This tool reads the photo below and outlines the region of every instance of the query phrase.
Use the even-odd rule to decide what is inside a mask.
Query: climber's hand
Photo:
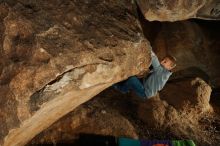
[[[152,49],[151,52],[151,57],[156,56],[156,55]]]

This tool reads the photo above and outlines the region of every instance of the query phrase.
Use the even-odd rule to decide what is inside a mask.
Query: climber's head
[[[167,55],[166,58],[165,56],[161,62],[161,65],[168,70],[171,70],[175,68],[176,66],[176,58],[170,55]]]

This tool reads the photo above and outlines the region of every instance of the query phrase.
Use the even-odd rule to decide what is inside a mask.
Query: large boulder
[[[196,18],[214,20],[220,19],[220,4],[218,0],[137,0],[137,2],[143,14],[147,20],[152,21],[158,20],[159,21],[174,21],[185,20],[191,18]]]
[[[147,102],[141,103],[138,109],[138,115],[140,119],[146,123],[151,127],[160,127],[164,124],[166,116],[166,113],[168,105],[166,102],[159,99],[158,94],[155,98],[154,96],[153,98],[148,100]]]
[[[90,1],[78,0],[74,1],[68,0],[30,1],[28,0],[10,1],[0,2],[0,44],[0,124],[0,145],[7,146],[20,146],[24,145],[36,135],[48,127],[57,120],[97,94],[114,83],[143,71],[147,69],[150,63],[149,43],[144,38],[137,18],[135,14],[135,10],[130,0],[115,1],[109,0],[105,1],[99,0]]]
[[[199,78],[195,78],[193,79],[189,79],[177,81],[174,83],[167,84],[167,85],[164,90],[161,91],[160,96],[161,99],[166,101],[168,104],[172,106],[179,111],[184,110],[184,111],[191,110],[191,108],[195,108],[195,112],[196,110],[199,112],[204,112],[210,109],[210,105],[209,103],[212,89],[211,88],[206,82]]]
[[[167,127],[176,124],[183,125],[188,122],[188,123],[192,122],[198,122],[199,117],[204,113],[208,111],[213,111],[209,103],[210,99],[211,91],[211,87],[204,81],[199,78],[194,78],[192,79],[188,79],[180,81],[174,83],[170,83],[159,93],[161,94],[149,100],[144,103],[141,103],[138,110],[138,114],[141,119],[149,125],[153,127]]]

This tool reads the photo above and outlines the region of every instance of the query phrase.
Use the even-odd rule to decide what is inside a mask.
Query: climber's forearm
[[[155,53],[151,50],[151,52],[152,64],[153,68],[154,68],[158,67],[160,64],[159,60],[158,59],[158,58]]]

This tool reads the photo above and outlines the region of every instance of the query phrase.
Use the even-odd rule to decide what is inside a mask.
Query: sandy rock
[[[125,0],[118,2],[110,0],[106,1],[94,0],[96,1],[82,1],[84,0],[70,1],[55,0],[47,1],[30,1],[24,0],[14,1],[0,2],[0,25],[0,43],[2,44],[0,48],[0,109],[0,121],[1,125],[0,132],[0,145],[7,146],[20,146],[24,145],[36,135],[48,127],[57,120],[114,83],[143,71],[147,69],[150,63],[149,46],[149,42],[144,38],[136,14],[136,12],[131,1]]]
[[[218,0],[137,0],[137,2],[143,14],[147,20],[152,21],[158,20],[159,21],[174,21],[183,20],[191,18],[196,18],[213,20],[220,19],[220,4]]]
[[[167,84],[165,88],[160,93],[160,99],[155,100],[151,99],[145,103],[141,104],[140,104],[138,112],[139,116],[140,120],[141,119],[149,125],[153,127],[168,126],[177,123],[181,125],[181,122],[188,121],[194,121],[198,120],[198,117],[203,113],[211,110],[210,104],[209,104],[211,92],[211,87],[206,83],[202,80],[198,78],[194,78],[196,79],[188,79],[181,81]]]
[[[210,99],[211,92],[212,90],[210,86],[204,81],[199,78],[194,78],[196,79],[191,79],[183,80],[178,82],[167,84],[165,88],[161,91],[160,96],[161,99],[166,101],[169,105],[172,105],[175,109],[180,110],[189,110],[186,108],[194,108],[199,110],[204,111],[208,110],[210,107],[209,103]]]
[[[207,1],[205,5],[197,12],[196,17],[201,19],[214,20],[219,20],[220,18],[220,2],[217,0],[209,0],[211,1]]]
[[[146,103],[141,103],[138,110],[138,114],[139,118],[149,125],[149,126],[154,127],[160,127],[164,124],[166,116],[165,113],[166,115],[167,105],[168,107],[167,103],[161,100],[148,99],[150,100],[145,102]]]

